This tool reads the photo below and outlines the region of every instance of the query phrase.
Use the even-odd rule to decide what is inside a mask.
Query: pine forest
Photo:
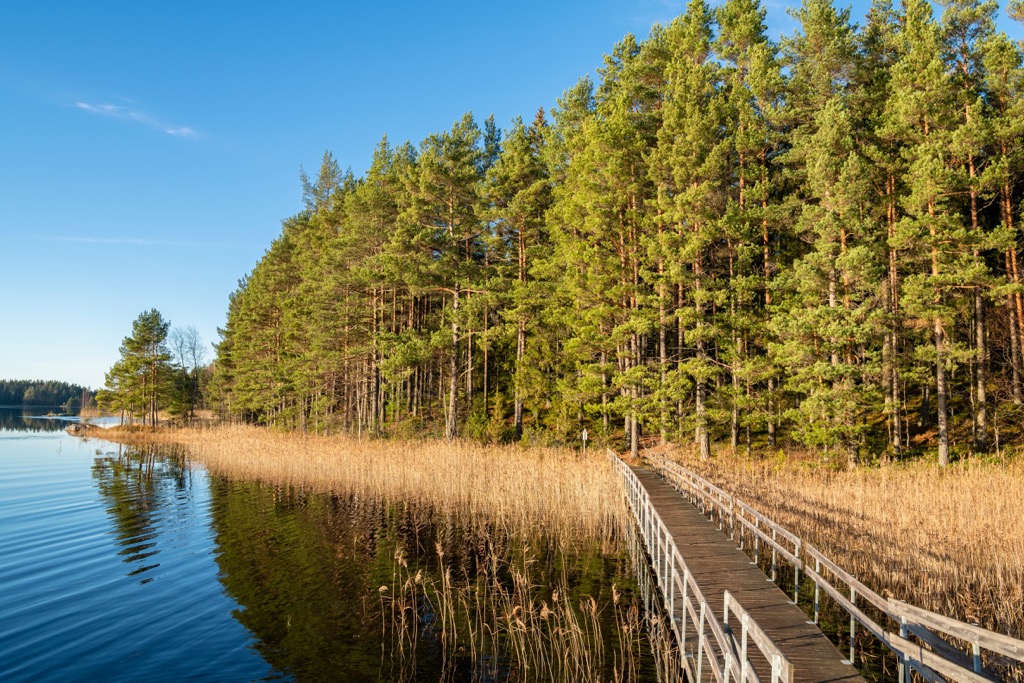
[[[640,40],[628,35],[606,56],[598,74],[566,89],[555,107],[506,125],[466,116],[417,144],[380,140],[367,173],[358,178],[327,152],[316,175],[301,175],[304,210],[283,221],[283,231],[232,294],[209,389],[211,402],[236,419],[307,431],[578,444],[585,428],[593,441],[633,449],[659,442],[689,444],[705,458],[718,448],[743,452],[806,448],[843,463],[935,453],[942,464],[969,453],[993,452],[1021,435],[1024,322],[1020,227],[1024,180],[1024,47],[997,29],[998,4],[979,0],[905,0],[899,8],[878,0],[859,21],[826,0],[806,0],[792,13],[797,29],[778,41],[769,38],[759,0],[690,1],[684,14]],[[1012,0],[1007,15],[1024,20],[1021,0]]]

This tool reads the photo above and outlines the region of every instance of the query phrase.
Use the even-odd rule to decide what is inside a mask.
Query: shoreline
[[[851,470],[809,466],[807,462],[772,459],[754,461],[722,454],[703,462],[676,449],[663,449],[727,490],[743,497],[763,513],[805,537],[879,592],[1018,638],[1024,635],[1024,462],[996,463],[978,459],[942,467],[928,459],[861,467]],[[452,512],[464,511],[519,528],[539,524],[571,537],[606,538],[620,530],[625,516],[622,493],[602,449],[593,447],[586,456],[574,450],[515,446],[486,446],[466,441],[420,440],[357,440],[343,435],[321,436],[276,432],[256,427],[136,428],[90,429],[82,436],[135,446],[184,446],[212,473],[277,485],[293,485],[315,492],[360,492],[388,499],[424,502]]]
[[[611,462],[600,450],[583,455],[570,449],[508,446],[486,446],[466,441],[412,440],[359,440],[341,435],[323,436],[276,432],[264,428],[237,425],[196,428],[125,427],[111,429],[87,428],[78,436],[138,447],[183,447],[195,461],[214,474],[277,485],[290,485],[314,492],[369,495],[395,501],[421,502],[448,511],[486,517],[504,525],[526,528],[540,524],[568,538],[609,538],[621,533],[627,512]]]

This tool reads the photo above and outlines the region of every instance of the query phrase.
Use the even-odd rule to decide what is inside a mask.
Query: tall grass
[[[385,641],[390,643],[390,676],[397,680],[415,680],[417,668],[417,650],[425,640],[434,642],[443,656],[442,680],[454,680],[456,670],[469,671],[473,680],[576,681],[640,681],[643,621],[634,597],[624,597],[613,583],[610,596],[577,595],[570,589],[570,575],[576,570],[561,562],[545,567],[544,551],[537,553],[537,538],[482,532],[486,547],[473,573],[448,560],[443,541],[436,544],[436,570],[427,572],[401,549],[395,553],[392,580],[378,589]],[[602,632],[611,626],[612,633]]]
[[[208,429],[185,428],[161,431],[112,430],[101,434],[104,439],[185,446],[193,457],[214,474],[315,491],[361,494],[390,501],[418,504],[485,517],[503,527],[538,527],[566,539],[608,539],[620,531],[627,518],[621,487],[606,456],[601,451],[583,456],[572,450],[487,446],[467,442],[358,440],[342,436],[318,436],[276,432],[251,426],[225,426]]]
[[[985,463],[971,460],[942,468],[926,461],[838,471],[801,458],[758,461],[724,455],[707,462],[683,454],[683,463],[740,497],[820,549],[881,594],[895,597],[946,615],[1015,637],[1024,638],[1024,463]]]
[[[226,426],[209,429],[184,428],[164,430],[115,429],[96,434],[102,438],[155,447],[182,447],[211,473],[314,493],[323,492],[387,502],[419,530],[441,520],[432,553],[414,543],[399,545],[393,556],[392,578],[375,590],[381,616],[382,666],[393,680],[415,680],[424,652],[441,652],[443,680],[454,680],[468,669],[475,680],[524,680],[635,681],[641,679],[644,616],[632,595],[613,585],[602,587],[601,572],[594,573],[585,587],[579,585],[581,564],[624,554],[623,533],[628,519],[621,484],[603,451],[584,456],[572,450],[484,446],[467,442],[357,440],[341,436],[311,436],[243,426]]]

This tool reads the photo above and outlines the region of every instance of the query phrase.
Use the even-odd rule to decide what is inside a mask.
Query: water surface
[[[32,411],[2,409],[0,413],[0,596],[0,671],[4,680],[255,680],[277,675],[254,647],[254,636],[233,616],[239,605],[222,590],[216,536],[210,524],[211,508],[209,483],[202,471],[189,472],[166,461],[154,464],[146,473],[118,455],[118,447],[94,440],[86,442],[63,434],[67,421],[26,418]]]
[[[489,527],[486,522],[358,496],[309,494],[280,487],[210,477],[179,454],[131,451],[102,441],[65,436],[66,421],[30,418],[31,411],[0,409],[0,596],[0,675],[5,681],[90,680],[126,681],[363,680],[522,680],[526,677],[503,645],[510,625],[531,615],[552,632],[534,644],[550,656],[561,646],[557,606],[568,619],[580,619],[580,605],[592,605],[594,612],[578,634],[597,648],[592,665],[602,679],[650,680],[654,671],[644,632],[629,622],[635,585],[627,556],[618,543],[559,545],[549,538]],[[513,614],[502,635],[501,610]],[[447,624],[444,595],[455,608]],[[544,681],[535,665],[529,678]]]

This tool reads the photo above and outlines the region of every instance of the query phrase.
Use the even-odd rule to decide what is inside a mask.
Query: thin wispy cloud
[[[81,101],[75,101],[74,106],[79,109],[97,115],[118,119],[136,122],[175,137],[190,138],[198,137],[197,132],[192,128],[185,126],[176,126],[168,125],[149,115],[136,109],[126,106],[107,103],[92,103]]]

